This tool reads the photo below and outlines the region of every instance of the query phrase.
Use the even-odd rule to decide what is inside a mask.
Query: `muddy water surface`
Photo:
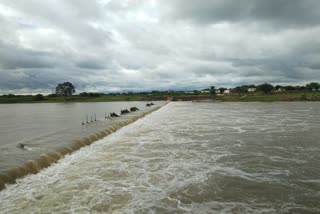
[[[1,213],[205,213],[320,213],[320,131],[320,103],[200,103],[178,102],[171,103],[105,138],[66,157],[38,174],[22,178],[16,185],[10,185],[0,193],[0,201]]]

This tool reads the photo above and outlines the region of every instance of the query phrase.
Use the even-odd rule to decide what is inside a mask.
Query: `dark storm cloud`
[[[319,25],[320,15],[320,2],[316,0],[236,0],[202,0],[190,2],[182,0],[169,0],[165,2],[170,6],[167,9],[167,14],[174,18],[181,19],[192,20],[205,23],[230,22],[268,22],[274,25],[289,26],[297,27],[306,26]]]
[[[40,70],[36,69],[31,69],[29,70],[12,70],[8,72],[7,69],[4,73],[4,71],[0,71],[1,78],[0,80],[1,90],[6,89],[10,90],[19,89],[52,89],[49,87],[55,85],[55,81],[59,78],[56,74],[56,73],[51,70],[47,70],[43,69]]]
[[[1,41],[0,43],[0,69],[6,69],[11,70],[9,69],[30,68],[52,68],[55,66],[56,62],[54,58],[54,55],[51,55],[50,53],[38,51],[34,51],[8,45],[1,44]]]
[[[71,81],[79,91],[120,91],[162,89],[198,89],[212,85],[228,87],[244,84],[267,82],[275,83],[301,84],[320,80],[320,41],[319,37],[320,33],[320,2],[313,0],[203,0],[195,1],[173,0],[101,0],[97,1],[77,0],[59,0],[51,1],[29,0],[28,3],[22,1],[2,0],[0,4],[0,94],[8,91],[29,92],[36,91],[50,92],[58,82]]]
[[[102,70],[106,68],[107,68],[106,61],[108,60],[103,61],[98,58],[94,58],[86,56],[83,56],[82,59],[76,61],[75,64],[78,67],[82,69],[97,70]],[[110,63],[109,61],[108,63]]]
[[[315,70],[320,70],[320,62],[314,62],[316,63],[312,63],[308,65],[308,68]]]

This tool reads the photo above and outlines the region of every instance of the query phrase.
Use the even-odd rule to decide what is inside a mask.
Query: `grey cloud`
[[[319,25],[320,15],[320,3],[316,0],[266,0],[204,0],[189,2],[182,0],[169,0],[163,3],[166,10],[165,16],[166,14],[173,18],[179,19],[192,20],[199,23],[205,23],[236,22],[266,22],[278,26],[278,25],[292,27],[310,26]]]
[[[103,64],[102,66],[102,64],[91,61],[83,61],[78,63],[77,62],[77,66],[81,68],[88,69],[100,70],[105,68]]]
[[[86,0],[78,0],[80,1],[72,0],[64,1],[60,0],[47,2],[35,0],[31,0],[27,3],[20,1],[16,1],[4,0],[3,3],[12,8],[18,11],[29,20],[30,20],[44,26],[52,27],[71,36],[75,40],[79,41],[82,45],[99,46],[104,45],[105,42],[111,39],[110,33],[104,29],[95,28],[89,24],[100,20],[103,16],[103,10],[96,1],[91,1],[89,5]]]
[[[28,50],[12,46],[5,45],[0,43],[0,68],[7,69],[29,68],[52,68],[54,67],[56,63],[54,57],[55,56],[50,55],[50,53],[45,52]]]
[[[320,56],[319,56],[317,61],[312,61],[308,63],[307,67],[314,70],[319,70],[320,72]]]
[[[42,89],[46,91],[50,91],[51,87],[56,83],[59,77],[53,72],[51,71],[49,72],[45,70],[40,70],[34,69],[36,70],[13,70],[9,72],[5,70],[0,70],[1,79],[0,80],[1,89],[15,89],[28,88],[32,90],[33,89]]]
[[[320,2],[309,0],[304,1],[292,0],[265,1],[261,0],[202,0],[195,2],[176,0],[141,0],[107,1],[65,0],[49,1],[31,0],[27,2],[3,0],[0,4],[0,26],[2,30],[0,37],[0,90],[42,90],[49,93],[58,82],[71,81],[76,87],[78,92],[85,90],[91,90],[104,92],[117,91],[163,89],[191,89],[205,87],[212,85],[228,87],[244,84],[267,82],[294,84],[320,80],[319,52],[320,42],[318,38],[320,31],[319,20]],[[8,7],[8,11],[1,11],[1,5]],[[260,30],[266,28],[273,29],[269,31]]]
[[[107,63],[111,64],[110,63],[108,59],[105,59],[104,61],[98,58],[93,58],[89,56],[81,56],[82,59],[76,60],[75,65],[81,69],[85,69],[100,70],[107,69],[105,68],[110,67],[110,65],[106,65]]]

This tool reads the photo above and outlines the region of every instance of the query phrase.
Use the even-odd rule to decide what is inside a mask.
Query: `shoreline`
[[[217,94],[211,98],[208,94],[194,95],[178,94],[144,95],[133,94],[131,95],[126,94],[113,96],[114,95],[105,95],[98,97],[82,97],[78,95],[67,97],[67,100],[65,102],[64,97],[52,97],[44,96],[42,100],[35,100],[35,96],[27,95],[29,96],[16,95],[11,97],[5,96],[0,96],[0,104],[32,103],[74,103],[97,102],[122,102],[139,101],[143,102],[158,101],[166,101],[170,100],[175,101],[195,101],[210,100],[213,98],[214,101],[229,102],[287,102],[298,101],[302,102],[309,101],[320,101],[320,92],[283,92],[279,93],[272,93],[268,94],[258,93],[240,93],[222,94]]]

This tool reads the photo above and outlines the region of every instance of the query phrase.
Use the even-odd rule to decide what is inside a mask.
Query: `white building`
[[[201,90],[201,93],[205,94],[209,94],[211,92],[208,90]]]
[[[278,92],[282,92],[287,91],[283,88],[279,88],[275,91]]]

